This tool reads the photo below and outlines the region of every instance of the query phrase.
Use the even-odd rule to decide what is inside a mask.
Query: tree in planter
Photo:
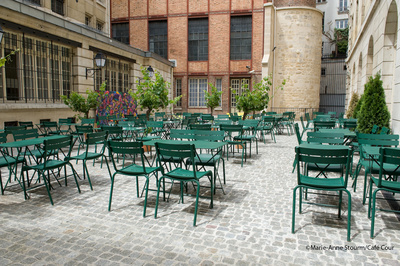
[[[77,112],[79,113],[74,116],[78,118],[78,119],[87,118],[88,118],[89,112],[91,109],[95,109],[100,105],[100,101],[98,101],[98,96],[104,94],[105,89],[106,85],[106,82],[103,82],[100,87],[100,88],[99,92],[95,91],[88,90],[86,91],[87,95],[87,99],[82,95],[76,92],[72,92],[69,96],[69,97],[65,95],[60,96],[63,101],[72,111]],[[84,117],[80,117],[80,113],[84,113]]]
[[[357,128],[359,132],[364,133],[370,133],[374,124],[380,127],[389,127],[390,114],[386,103],[384,90],[382,84],[381,76],[378,72],[374,77],[370,77],[364,88],[363,102],[358,116]]]
[[[357,105],[355,107],[353,114],[353,118],[356,118],[357,119],[360,113],[361,107],[364,101],[364,94],[362,94],[358,102],[357,101]]]
[[[357,93],[355,92],[353,92],[351,98],[348,109],[346,115],[347,118],[355,118],[354,113],[355,115],[355,109],[359,101],[359,97]]]
[[[210,108],[211,110],[211,115],[213,115],[213,110],[220,105],[222,91],[218,91],[218,90],[213,84],[209,83],[208,83],[211,88],[211,91],[209,92],[206,90],[204,91],[205,93],[206,106]]]
[[[142,110],[146,110],[146,120],[149,120],[152,111],[166,108],[170,104],[175,104],[181,97],[180,95],[172,100],[168,100],[169,83],[165,81],[160,73],[155,72],[155,80],[152,80],[146,68],[142,67],[141,70],[143,77],[142,79],[137,81],[137,91],[133,92],[131,89],[128,93],[135,99]]]
[[[254,115],[256,111],[261,111],[267,108],[270,100],[269,92],[272,86],[272,77],[270,74],[268,77],[264,77],[260,82],[253,85],[253,90],[249,89],[247,84],[244,84],[242,88],[242,95],[236,95],[236,106],[238,110],[243,111],[243,115],[242,119],[245,120],[247,115],[252,112]],[[283,89],[283,87],[286,83],[286,80],[283,80],[282,84],[278,86],[277,90],[278,89]]]

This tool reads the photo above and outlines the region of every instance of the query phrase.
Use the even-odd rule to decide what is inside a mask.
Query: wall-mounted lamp
[[[0,25],[0,44],[2,41],[3,37],[4,33],[5,33],[1,27]]]
[[[152,67],[150,65],[147,69],[148,73],[149,73],[149,77],[152,78],[154,73],[154,71]]]
[[[94,56],[95,66],[96,64],[97,68],[86,68],[86,79],[87,79],[89,75],[93,76],[95,72],[101,70],[101,68],[105,66],[106,61],[106,57],[105,55],[101,53],[97,53],[95,57]],[[92,72],[94,73],[91,73]]]

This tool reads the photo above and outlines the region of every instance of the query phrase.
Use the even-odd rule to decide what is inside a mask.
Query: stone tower
[[[322,25],[322,18],[323,14],[317,9],[315,0],[276,0],[264,4],[265,14],[264,50],[263,63],[263,76],[272,74],[274,87],[282,83],[283,79],[289,79],[282,91],[276,89],[272,91],[273,97],[270,103],[269,107],[295,108],[319,108],[319,100],[321,61]],[[311,110],[292,110],[297,112],[296,117],[304,116],[304,111],[311,112]]]

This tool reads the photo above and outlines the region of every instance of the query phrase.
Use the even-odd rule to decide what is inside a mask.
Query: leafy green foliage
[[[80,119],[84,118],[88,118],[89,112],[92,109],[94,109],[98,107],[100,103],[100,101],[98,101],[98,97],[104,93],[106,85],[106,82],[103,82],[100,87],[100,91],[98,92],[89,90],[89,88],[86,92],[87,94],[87,98],[86,98],[82,95],[76,92],[72,92],[69,96],[63,95],[62,94],[61,98],[66,105],[74,112],[78,112],[78,114],[74,115]],[[79,113],[84,113],[84,117],[80,116]]]
[[[388,108],[386,104],[385,95],[380,74],[378,73],[374,77],[370,77],[364,88],[363,102],[359,113],[357,118],[358,118],[357,128],[359,132],[364,133],[370,133],[372,129],[373,125],[378,125],[380,128],[385,127],[389,127],[390,114]]]
[[[358,117],[360,113],[361,107],[364,101],[364,94],[362,95],[361,96],[354,110],[353,117],[354,118],[358,118]]]
[[[214,108],[219,106],[220,104],[221,99],[222,91],[218,91],[218,90],[212,83],[208,83],[211,89],[211,91],[209,92],[205,90],[205,94],[206,106],[210,108],[211,110],[211,115],[213,115],[213,112]]]
[[[242,95],[236,95],[236,106],[238,110],[243,111],[243,120],[245,120],[247,115],[252,112],[261,111],[267,108],[270,100],[269,92],[272,86],[272,75],[263,78],[260,82],[253,85],[253,90],[249,89],[247,84],[244,84],[242,88]],[[283,80],[282,84],[278,86],[278,89],[283,89],[283,87],[286,83],[286,80]]]
[[[347,27],[344,29],[339,29],[335,28],[334,33],[334,43],[336,44],[337,48],[337,53],[343,55],[345,55],[347,52],[348,46],[348,42],[349,28]]]
[[[11,55],[13,55],[19,51],[19,49],[17,49],[13,51],[9,54],[5,56],[0,58],[0,68],[4,66],[5,65],[7,61],[11,60]]]
[[[351,98],[348,109],[346,115],[347,118],[355,118],[354,113],[355,115],[355,111],[358,101],[359,103],[359,97],[357,93],[355,92],[353,92]]]
[[[150,115],[153,110],[157,110],[166,108],[170,104],[175,104],[182,96],[177,97],[172,100],[168,100],[168,95],[170,84],[164,80],[161,74],[155,71],[155,80],[151,79],[148,72],[146,68],[142,67],[141,70],[143,77],[140,81],[140,79],[137,80],[137,90],[138,91],[134,92],[130,90],[129,93],[137,102],[141,110],[146,110],[146,119],[149,120]]]

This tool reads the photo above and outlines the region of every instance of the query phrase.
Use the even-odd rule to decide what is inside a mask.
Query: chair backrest
[[[46,168],[49,161],[50,156],[53,156],[55,153],[58,154],[62,153],[64,156],[69,157],[71,153],[73,145],[73,137],[72,135],[66,136],[61,136],[57,138],[44,140],[43,151],[44,151],[43,156],[44,159],[45,157],[44,164],[44,168]]]
[[[268,112],[266,112],[266,115],[273,115],[277,113],[273,111],[272,111]]]
[[[68,118],[60,118],[58,122],[59,125],[63,124],[67,124],[72,123],[72,119]]]
[[[6,126],[5,129],[5,133],[8,134],[12,134],[13,131],[21,130],[25,130],[26,128],[26,126]]]
[[[300,119],[303,130],[305,130],[306,126],[304,123],[303,117],[300,117]]]
[[[337,113],[338,112],[331,111],[329,113],[328,111],[328,116],[329,114],[331,118],[335,118]]]
[[[357,127],[357,119],[345,119],[347,120],[343,120],[343,128],[354,129]]]
[[[394,182],[398,184],[397,180],[395,181],[390,181],[390,177],[389,179],[385,178],[385,176],[398,176],[400,171],[400,149],[398,148],[394,148],[382,147],[384,148],[380,148],[380,155],[379,159],[380,163],[379,164],[380,168],[379,175],[379,180],[377,186],[379,187],[383,187],[390,182]],[[387,180],[383,183],[382,184],[382,180]],[[391,167],[387,167],[387,164],[391,165],[389,166]]]
[[[307,122],[310,123],[311,120],[310,115],[309,113],[305,113],[305,117]]]
[[[194,162],[195,155],[196,153],[194,144],[169,144],[156,142],[155,145],[157,157],[157,166],[161,167],[162,176],[166,172],[163,166],[165,162],[173,160],[175,161],[179,159],[183,160],[188,159],[192,162]],[[186,169],[190,170],[192,167],[193,177],[196,178],[196,164],[194,163]]]
[[[195,130],[187,129],[171,129],[170,132],[170,138],[173,139],[180,139],[191,140],[195,139]]]
[[[189,128],[195,130],[193,129],[200,130],[210,130],[211,132],[211,126],[213,125],[209,124],[189,124]]]
[[[345,173],[344,179],[344,183],[343,187],[346,188],[347,187],[348,177],[350,169],[351,155],[351,149],[348,147],[340,145],[341,146],[329,146],[330,148],[325,147],[320,149],[315,148],[299,147],[294,148],[296,152],[297,170],[297,177],[299,185],[304,184],[303,180],[304,178],[303,172],[301,170],[301,166],[304,162],[307,165],[312,164],[320,168],[320,172],[326,172],[329,165],[341,165],[341,171],[339,172]],[[335,172],[338,172],[336,168]]]
[[[36,129],[25,129],[21,130],[16,130],[12,132],[12,133],[14,140],[15,141],[29,139],[33,138],[37,138],[39,135],[38,130]]]
[[[216,117],[220,120],[229,120],[229,115],[224,114],[226,115],[221,114],[223,115],[219,115]]]
[[[146,127],[149,128],[159,128],[157,129],[163,128],[163,121],[147,121],[146,123]]]
[[[246,120],[241,120],[237,122],[239,123],[237,124],[242,125],[246,127],[256,128],[260,122],[260,120],[252,119],[248,119]]]
[[[19,124],[19,126],[25,126],[26,128],[31,127],[29,128],[33,128],[33,122],[32,121],[28,121],[24,122],[20,121]]]
[[[220,126],[220,130],[226,133],[225,135],[227,139],[232,140],[235,134],[238,135],[242,135],[243,133],[243,125],[227,125],[223,124],[221,125]]]
[[[214,120],[214,116],[210,114],[203,114],[200,116],[202,121],[204,122],[208,121],[212,121]]]
[[[7,141],[7,133],[5,132],[0,132],[0,143],[6,143]]]
[[[324,112],[313,112],[313,116],[315,120],[316,116],[320,115],[324,115]]]
[[[101,130],[104,131],[108,131],[108,134],[111,139],[122,139],[123,132],[123,128],[120,126],[103,126],[105,125],[101,126]]]
[[[380,127],[377,125],[373,125],[372,129],[371,130],[371,134],[377,134],[378,132]]]
[[[223,120],[217,119],[219,120],[214,120],[214,125],[217,126],[221,125],[222,124],[232,124],[232,121],[228,119],[227,120],[225,119],[221,119]]]
[[[145,159],[143,146],[143,142],[139,141],[128,142],[114,141],[111,140],[107,142],[107,146],[109,150],[109,155],[112,159],[113,164],[115,171],[119,171],[118,165],[115,158],[114,154],[121,155],[126,156],[124,155],[129,155],[133,157],[135,159],[136,155],[140,155],[140,160],[142,168],[143,173],[146,173],[145,166]],[[138,165],[136,162],[135,160],[135,164]]]
[[[392,146],[397,147],[399,144],[399,135],[389,135],[373,134],[357,133],[357,139],[359,144],[362,145],[366,145],[382,147],[385,146],[387,147]]]
[[[322,121],[314,120],[314,130],[317,131],[320,129],[324,129],[335,128],[336,124],[336,122],[334,121]]]
[[[82,126],[77,125],[75,126],[76,130],[76,133],[81,134],[88,133],[92,133],[93,131],[93,126],[89,125],[80,125]]]
[[[94,125],[95,121],[95,119],[93,118],[83,118],[81,121],[81,125]]]
[[[317,115],[315,119],[313,120],[316,121],[331,121],[331,116],[329,115]]]
[[[200,130],[195,130],[194,132],[194,136],[195,140],[199,140],[214,141],[223,141],[225,138],[225,133],[222,131],[218,131]]]
[[[56,121],[43,121],[42,123],[45,128],[50,129],[57,129],[58,127],[58,125]]]
[[[299,128],[298,123],[295,123],[294,126],[296,135],[298,142],[299,146],[302,142],[301,134]]]
[[[344,133],[330,133],[320,132],[316,131],[318,132],[308,132],[307,135],[307,141],[308,143],[319,144],[338,144],[340,145],[344,143]]]
[[[381,129],[380,134],[389,134],[390,130],[389,128],[383,126]]]

